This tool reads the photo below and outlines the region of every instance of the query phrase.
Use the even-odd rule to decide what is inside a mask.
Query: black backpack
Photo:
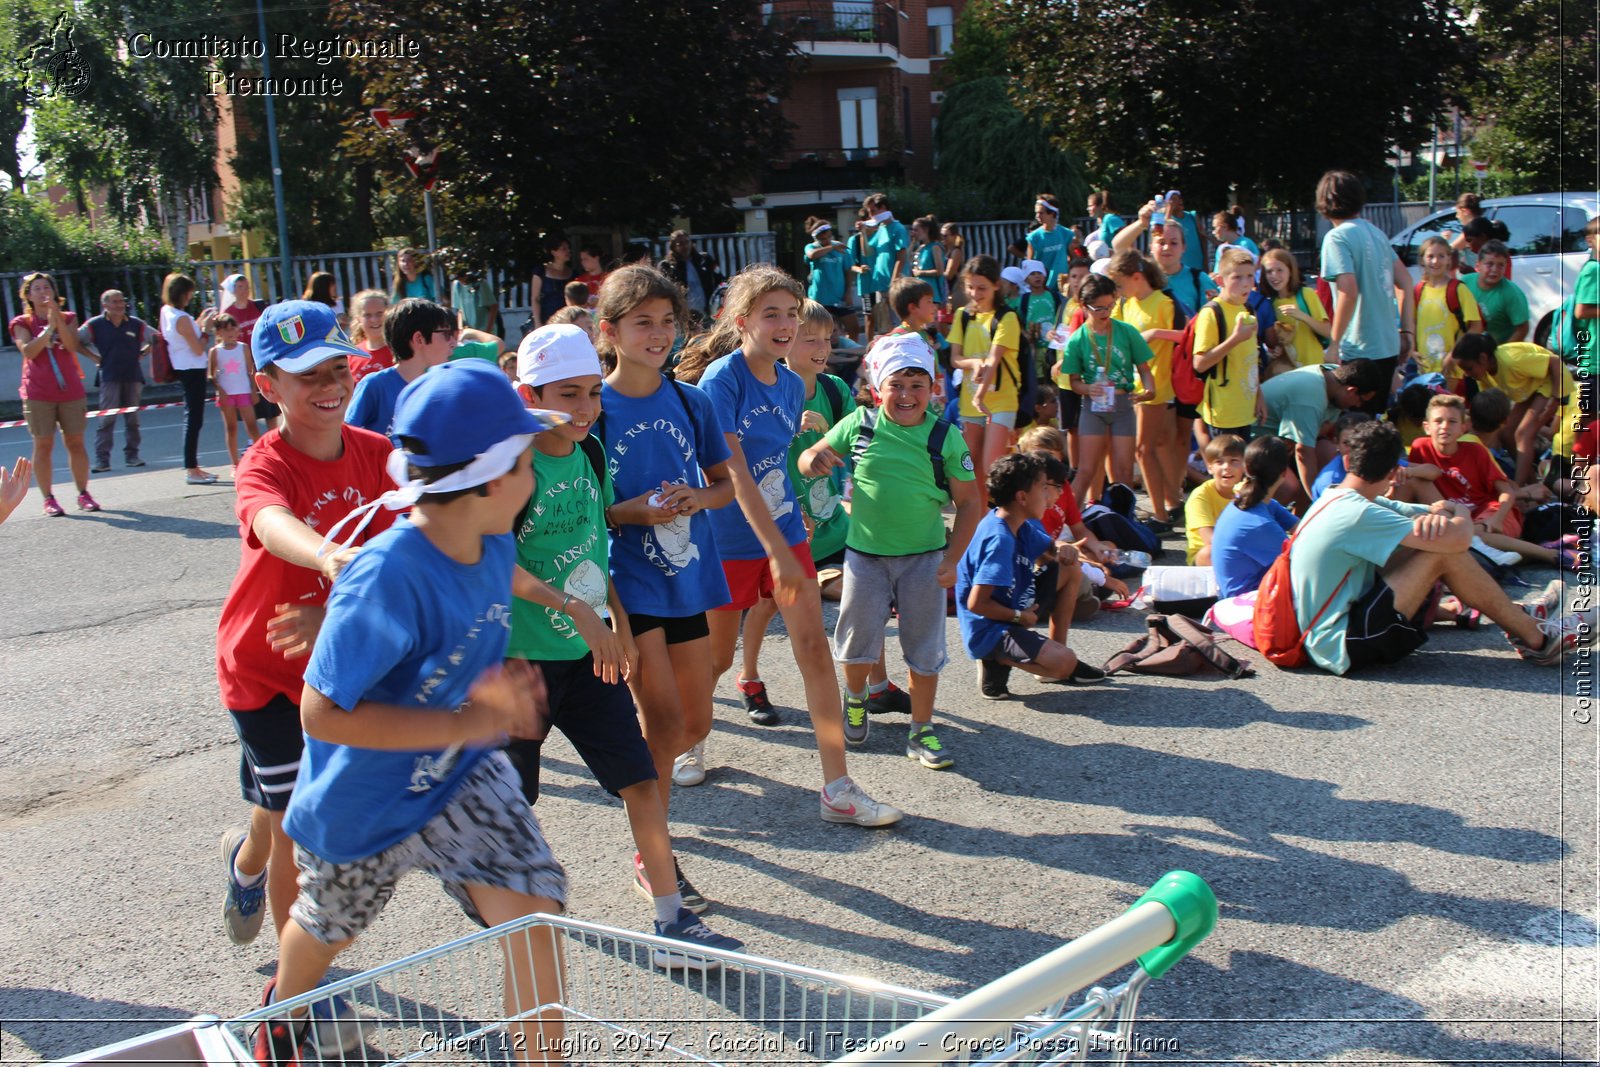
[[[1038,371],[1032,344],[1025,327],[1025,320],[1019,316],[1019,345],[1016,356],[1018,372],[1011,372],[1017,388],[1018,404],[1015,429],[1022,430],[1034,422],[1034,407],[1037,397]],[[956,337],[964,339],[967,313],[965,308],[956,310],[953,327],[953,332]],[[991,322],[991,337],[1007,315],[1018,315],[1014,309],[1007,307],[995,314]],[[1007,365],[1003,361],[1000,369],[1003,374],[1008,372]]]
[[[948,479],[944,466],[943,448],[952,424],[942,419],[935,419],[926,444],[932,466],[933,479],[938,490],[948,498],[950,497]],[[878,413],[875,408],[867,407],[862,410],[856,438],[851,451],[852,465],[859,463],[873,440]]]
[[[830,411],[830,427],[838,423],[843,414],[844,398],[840,383],[832,375],[822,374],[817,377],[818,388],[825,394]]]

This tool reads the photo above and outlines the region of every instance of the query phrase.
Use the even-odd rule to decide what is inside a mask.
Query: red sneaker
[[[97,512],[101,510],[100,506],[86,489],[78,495],[76,503],[79,510],[87,512]]]
[[[45,515],[53,517],[65,516],[65,511],[53,495],[45,496],[43,507],[43,511]]]

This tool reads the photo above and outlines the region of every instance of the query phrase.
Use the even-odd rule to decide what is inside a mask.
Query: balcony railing
[[[887,45],[898,48],[898,14],[885,0],[774,0],[769,7],[768,22],[789,30],[798,41],[855,43]]]
[[[770,160],[763,171],[761,190],[768,193],[801,192],[810,190],[853,189],[878,186],[900,180],[904,174],[904,152],[883,148],[835,148],[793,148],[780,159]]]

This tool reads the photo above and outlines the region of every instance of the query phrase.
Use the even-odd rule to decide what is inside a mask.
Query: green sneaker
[[[906,746],[907,758],[918,761],[925,767],[931,769],[944,769],[953,765],[955,761],[952,754],[936,735],[931,725],[924,724],[913,728],[908,735]]]
[[[864,744],[868,737],[870,725],[868,718],[865,698],[851,696],[846,692],[843,711],[844,733],[846,742],[856,745]]]

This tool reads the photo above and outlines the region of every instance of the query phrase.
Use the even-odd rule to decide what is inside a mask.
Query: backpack
[[[1225,367],[1225,359],[1204,371],[1197,370],[1195,366],[1195,335],[1197,322],[1207,309],[1216,317],[1219,341],[1227,335],[1225,314],[1218,303],[1213,300],[1207,302],[1197,314],[1186,323],[1182,339],[1175,344],[1173,351],[1171,375],[1175,398],[1179,403],[1191,406],[1199,404],[1204,395],[1205,381],[1214,375],[1219,367]]]
[[[1125,550],[1145,551],[1155,560],[1164,553],[1159,538],[1134,515],[1134,491],[1118,482],[1106,487],[1100,500],[1082,510],[1084,525],[1098,538]],[[1115,577],[1126,578],[1138,569],[1120,564],[1112,568]]]
[[[1184,676],[1216,672],[1235,680],[1253,676],[1255,671],[1247,662],[1239,660],[1219,647],[1212,632],[1194,621],[1183,616],[1153,614],[1147,616],[1145,621],[1148,632],[1130,643],[1106,661],[1103,668],[1108,676],[1124,671],[1137,674]]]
[[[1052,321],[1059,319],[1063,303],[1061,296],[1056,290],[1047,288],[1041,295],[1050,297],[1052,304]],[[1029,300],[1035,293],[1029,292],[1022,295],[1019,311],[1021,319],[1025,325],[1029,322],[1028,316]]]
[[[949,498],[949,486],[944,464],[943,447],[953,424],[940,418],[933,422],[927,442],[927,450],[930,458],[934,483],[940,493]],[[858,464],[868,449],[875,435],[875,426],[878,413],[876,408],[867,407],[862,409],[856,439],[851,450],[852,467]]]
[[[1445,296],[1445,302],[1448,309],[1456,319],[1460,332],[1465,333],[1467,329],[1459,293],[1462,284],[1458,279],[1452,278],[1447,281]],[[1419,306],[1426,284],[1423,280],[1415,284],[1413,295],[1414,304]]]
[[[1013,375],[1017,388],[1018,403],[1015,429],[1020,431],[1034,422],[1033,410],[1037,396],[1038,372],[1031,340],[1028,335],[1024,320],[1019,316],[1019,344],[1016,355],[1017,370]],[[953,331],[958,338],[965,338],[967,310],[963,307],[955,312]],[[1007,315],[1018,315],[1015,310],[1008,307],[996,312],[991,322],[991,336]],[[1002,374],[1007,373],[1007,366],[1003,360],[1000,369]]]
[[[150,341],[151,379],[154,384],[170,384],[178,380],[170,359],[169,347],[162,333],[158,330],[153,330]],[[148,327],[141,322],[141,344],[144,338],[144,332]]]
[[[1303,633],[1297,620],[1290,575],[1290,554],[1292,545],[1318,511],[1313,511],[1300,521],[1296,529],[1285,541],[1277,558],[1268,569],[1259,587],[1253,625],[1255,645],[1270,661],[1283,669],[1303,666],[1307,659],[1304,647],[1307,633],[1320,619],[1353,573],[1348,571],[1313,617]]]

